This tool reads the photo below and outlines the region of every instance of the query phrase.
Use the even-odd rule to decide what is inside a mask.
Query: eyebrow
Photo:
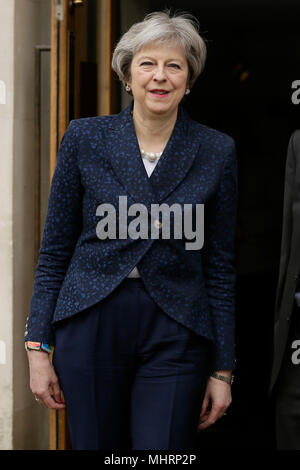
[[[167,60],[168,61],[176,61],[180,63],[182,63],[184,62],[180,59],[176,58],[172,58]],[[149,56],[141,56],[143,57],[139,58],[139,61],[144,59],[148,59],[155,60],[155,59]]]

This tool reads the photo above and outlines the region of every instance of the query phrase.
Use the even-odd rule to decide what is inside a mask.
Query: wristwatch
[[[25,342],[25,350],[27,351],[34,350],[47,352],[49,355],[52,351],[51,346],[46,343],[40,342],[36,342],[29,341]]]
[[[214,372],[210,374],[210,376],[222,381],[223,381],[231,385],[232,384],[234,380],[234,376],[229,377],[222,375],[219,374],[215,372]]]

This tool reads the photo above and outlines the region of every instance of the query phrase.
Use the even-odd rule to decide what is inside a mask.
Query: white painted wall
[[[34,261],[34,197],[35,121],[35,45],[50,45],[51,9],[51,0],[15,0],[14,31],[14,114],[13,137],[14,146],[13,159],[13,449],[49,449],[49,410],[38,405],[30,391],[27,355],[24,348],[24,335],[25,323],[29,308],[32,291],[35,268]],[[49,146],[42,146],[42,170],[45,177],[45,169],[49,164]],[[45,106],[43,110],[42,121],[42,131],[47,134],[49,118],[49,107]],[[48,199],[49,181],[44,178],[42,186],[43,200]],[[49,53],[43,53],[43,72],[47,71],[47,57],[49,61]],[[49,102],[49,91],[46,85],[43,101]],[[46,84],[44,79],[42,85]],[[48,66],[48,76],[50,71]]]
[[[14,1],[0,0],[0,77],[2,90],[1,94],[2,98],[0,106],[0,196],[0,275],[1,279],[0,286],[1,305],[0,316],[0,334],[1,348],[0,373],[0,449],[12,449],[13,384],[13,359],[12,355],[13,333],[12,323],[13,315],[13,247],[12,230],[13,218],[12,209],[13,189],[12,185],[13,171],[13,131],[14,109],[13,93],[14,71]]]
[[[29,389],[28,365],[24,344],[24,332],[32,291],[32,285],[35,268],[34,263],[34,143],[34,46],[41,44],[50,45],[50,12],[51,0],[0,0],[0,186],[0,293],[1,299],[0,322],[0,449],[49,449],[49,411],[37,405]],[[43,154],[44,163],[43,168],[47,167],[47,122],[49,112],[47,90],[47,85],[43,96],[44,106],[43,133],[44,137]],[[47,83],[47,64],[43,63],[43,83]],[[44,192],[48,194],[48,185],[44,185]]]

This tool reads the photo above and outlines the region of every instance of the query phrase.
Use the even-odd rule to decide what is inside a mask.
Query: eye
[[[180,66],[178,64],[172,63],[170,64],[169,65],[169,66],[174,67],[180,69]]]
[[[139,65],[152,65],[152,63],[148,61],[149,62],[144,62]]]

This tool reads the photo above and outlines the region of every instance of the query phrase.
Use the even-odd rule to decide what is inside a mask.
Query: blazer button
[[[162,227],[162,223],[157,219],[156,219],[153,224],[156,228],[161,228]]]

